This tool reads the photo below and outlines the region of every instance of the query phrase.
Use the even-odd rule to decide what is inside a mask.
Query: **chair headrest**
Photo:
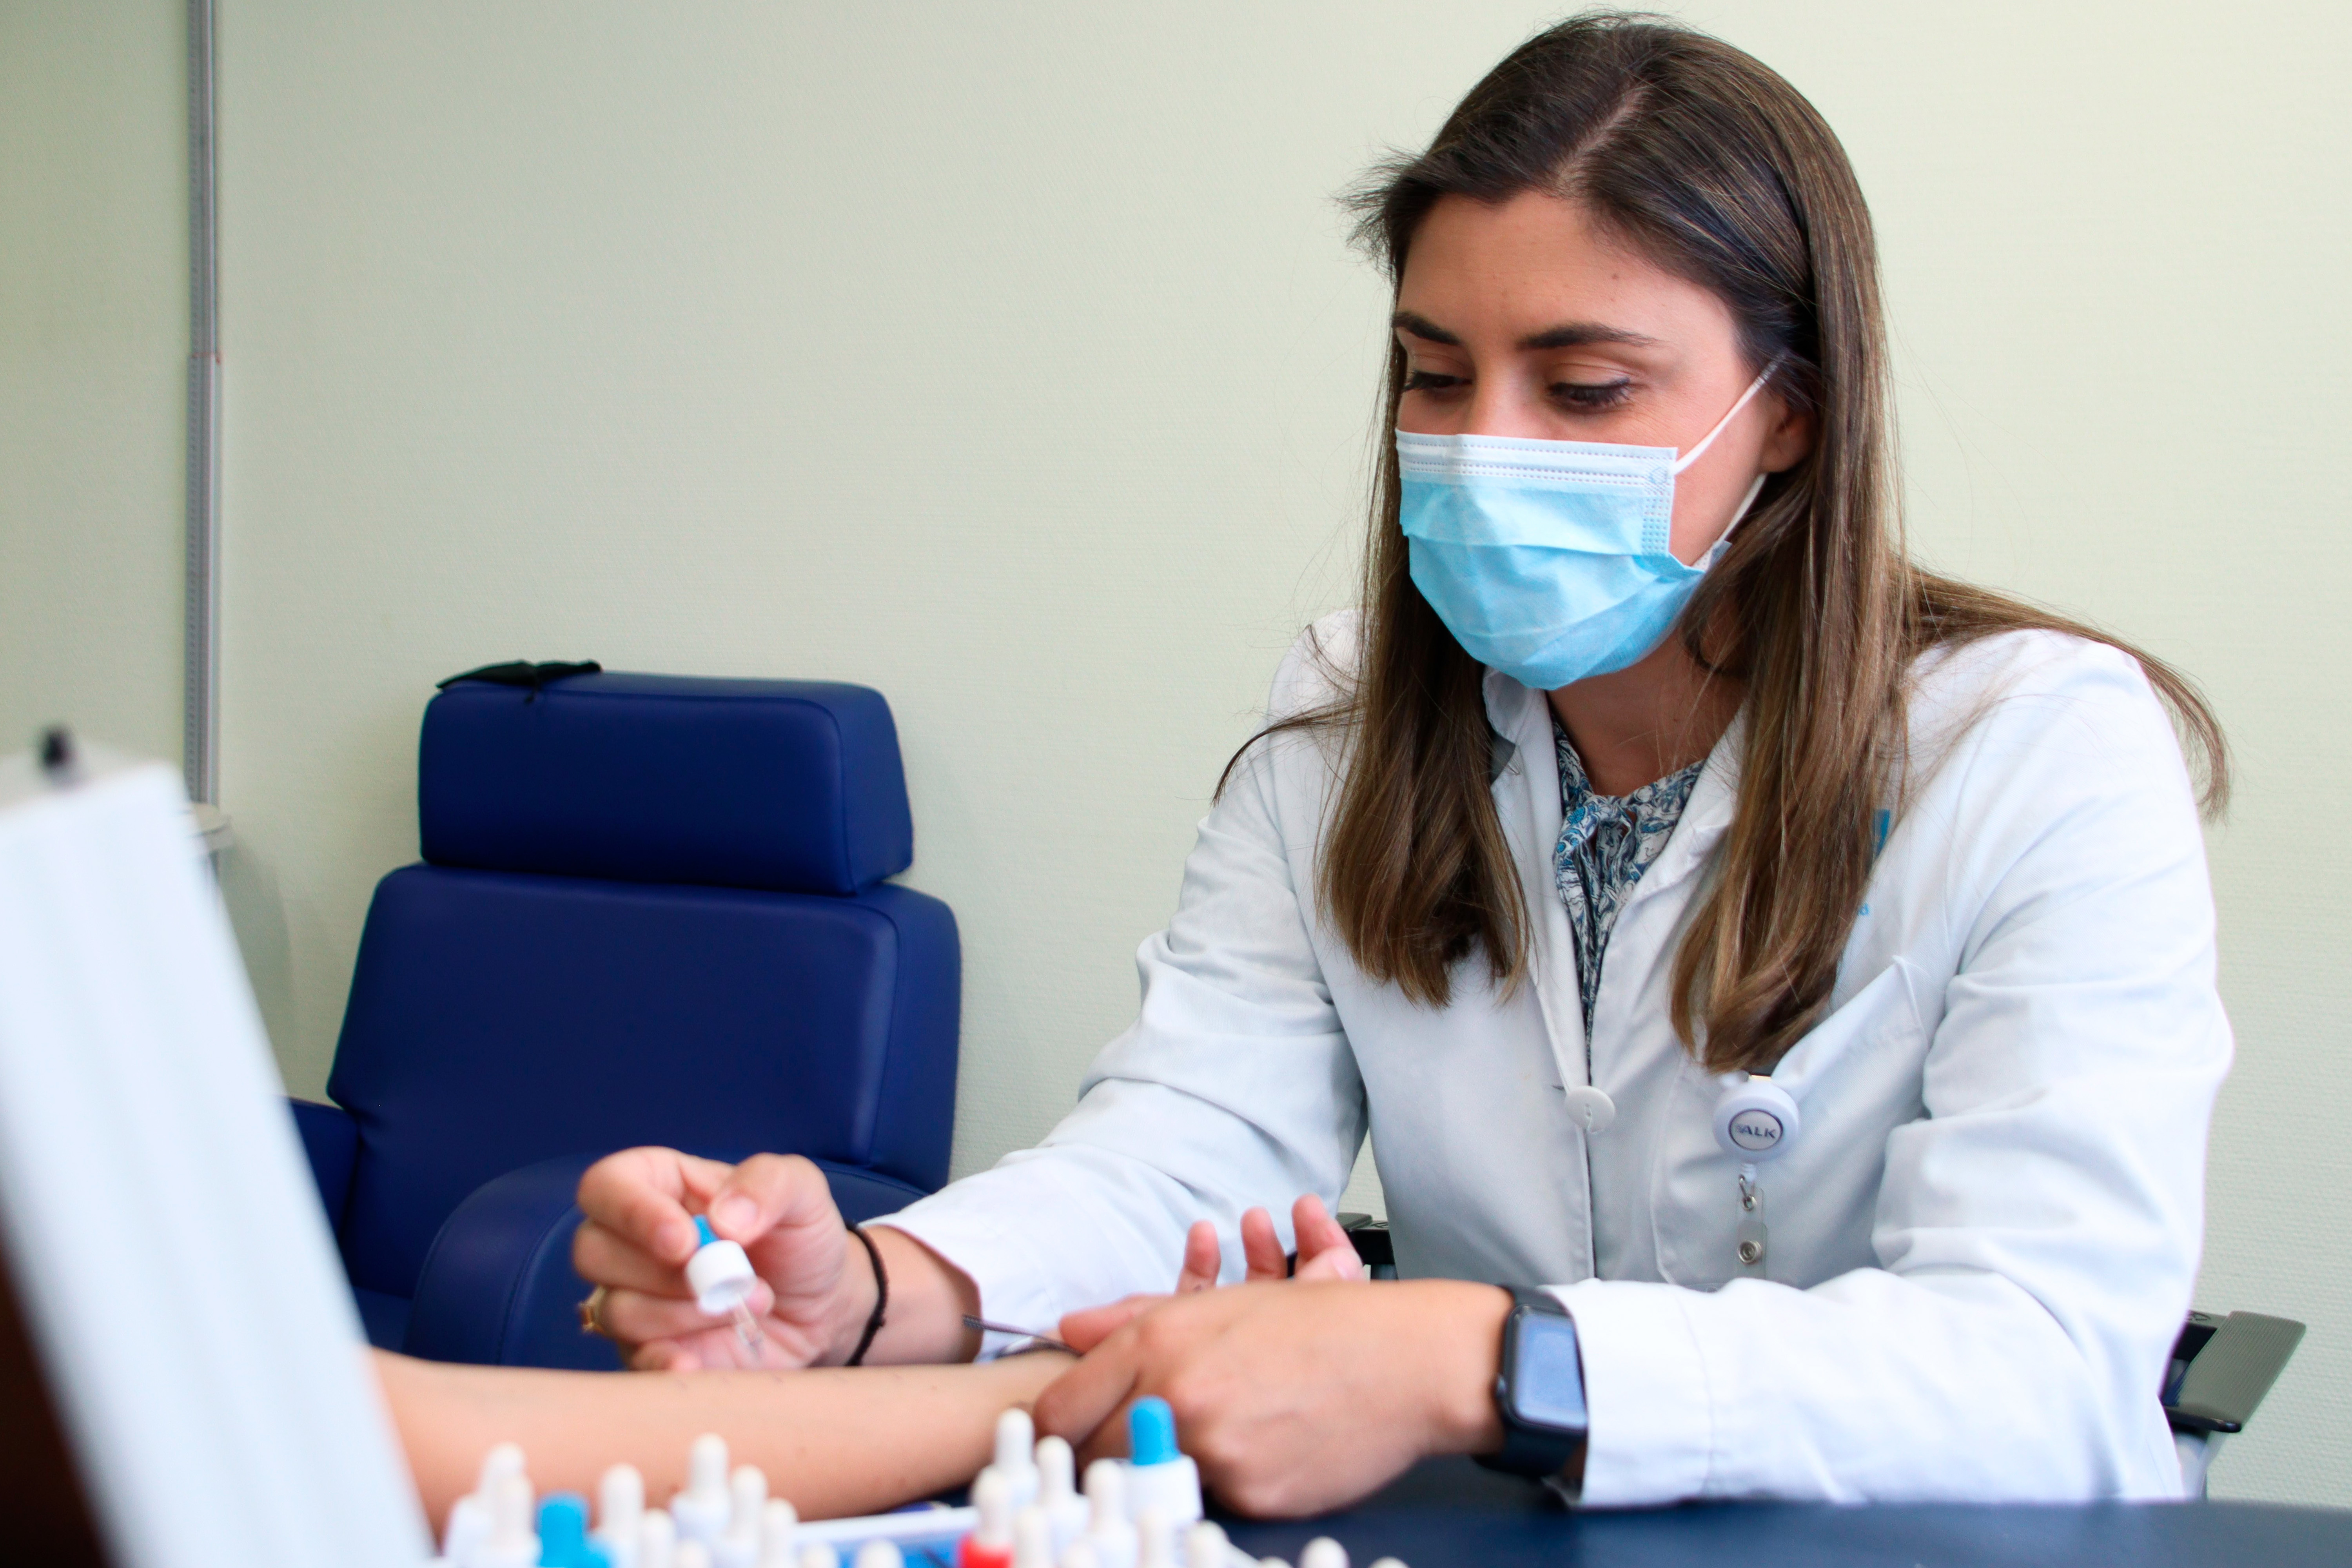
[[[847,895],[907,868],[912,858],[911,819],[894,722],[881,693],[852,684],[592,673],[527,686],[459,678],[427,703],[419,752],[419,814],[424,859],[438,865],[593,878]]]

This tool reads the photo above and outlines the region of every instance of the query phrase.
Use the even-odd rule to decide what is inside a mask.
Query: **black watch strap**
[[[1525,1418],[1514,1386],[1523,1321],[1532,1314],[1572,1321],[1570,1314],[1549,1292],[1508,1285],[1514,1304],[1505,1321],[1501,1360],[1493,1394],[1506,1437],[1501,1449],[1478,1460],[1484,1466],[1505,1472],[1542,1479],[1572,1500],[1580,1488],[1587,1436],[1584,1426],[1570,1427],[1538,1423]]]

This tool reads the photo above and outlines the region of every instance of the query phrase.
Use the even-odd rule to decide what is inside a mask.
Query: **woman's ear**
[[[1767,437],[1761,455],[1761,467],[1766,473],[1780,473],[1796,466],[1813,451],[1818,424],[1811,411],[1797,409],[1776,397],[1769,398],[1778,416]]]

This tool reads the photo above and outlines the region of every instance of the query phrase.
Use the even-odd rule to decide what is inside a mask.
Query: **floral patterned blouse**
[[[1554,729],[1562,794],[1563,826],[1553,855],[1555,884],[1566,906],[1572,929],[1589,1061],[1591,1023],[1606,946],[1618,913],[1645,868],[1660,855],[1684,812],[1706,760],[1617,797],[1596,795],[1565,730],[1555,719]]]

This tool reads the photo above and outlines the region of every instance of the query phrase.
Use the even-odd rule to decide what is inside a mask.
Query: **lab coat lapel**
[[[1588,1082],[1584,1031],[1568,917],[1554,886],[1551,854],[1562,826],[1562,807],[1550,713],[1545,694],[1492,668],[1485,678],[1484,693],[1490,724],[1516,751],[1493,784],[1497,812],[1521,876],[1523,899],[1532,927],[1531,976],[1561,1086],[1576,1088]]]
[[[1638,901],[1666,895],[1703,869],[1730,825],[1736,806],[1746,723],[1744,707],[1713,748],[1665,848],[1637,882],[1627,902],[1627,911]]]

